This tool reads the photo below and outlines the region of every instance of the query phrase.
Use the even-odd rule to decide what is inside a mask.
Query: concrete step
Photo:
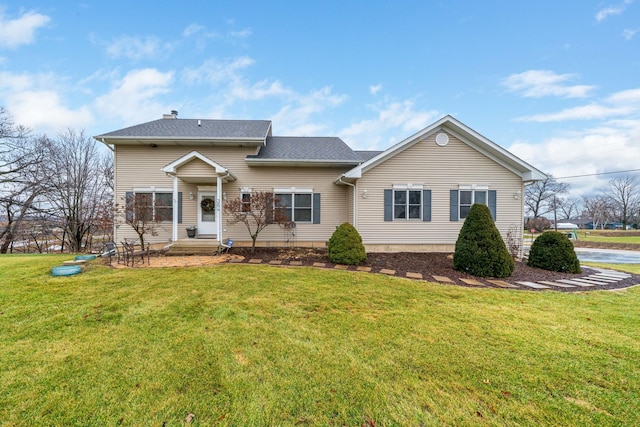
[[[196,255],[213,255],[217,253],[219,244],[217,240],[213,239],[183,239],[175,242],[171,245],[166,255],[169,256]]]

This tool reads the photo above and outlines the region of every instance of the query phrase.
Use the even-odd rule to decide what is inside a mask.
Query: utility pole
[[[554,228],[556,232],[558,231],[557,224],[557,218],[556,201],[556,197],[554,193],[553,201],[554,219]]]

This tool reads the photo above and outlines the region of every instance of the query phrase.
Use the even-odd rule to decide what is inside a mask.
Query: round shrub
[[[453,261],[455,270],[481,277],[489,277],[502,278],[510,276],[514,269],[514,260],[508,251],[499,231],[494,224],[489,208],[485,205],[475,203],[471,208],[466,218],[455,245],[455,251]]]
[[[553,231],[546,231],[535,240],[532,245],[529,254],[528,265],[534,267],[552,271],[572,273],[581,273],[580,264],[572,244],[564,233]]]
[[[367,257],[361,237],[355,227],[348,223],[343,223],[335,230],[328,242],[328,255],[331,262],[338,264],[355,265],[365,261]]]

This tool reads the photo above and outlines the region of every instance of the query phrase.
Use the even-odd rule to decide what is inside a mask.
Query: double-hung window
[[[393,219],[421,219],[422,203],[422,190],[394,189]]]
[[[462,188],[459,192],[459,219],[465,219],[470,209],[473,204],[482,204],[487,205],[487,190],[462,190]]]
[[[137,189],[133,192],[126,193],[127,218],[136,218],[147,221],[172,221],[173,217],[173,192],[169,189]]]
[[[252,211],[251,200],[252,193],[252,189],[250,188],[242,188],[241,191],[241,196],[240,200],[241,204],[241,212],[246,213],[248,213]]]
[[[392,189],[384,189],[384,221],[400,221],[404,220],[431,221],[431,190],[423,188],[423,184],[394,184]]]
[[[450,221],[463,221],[467,216],[473,204],[482,204],[487,205],[495,222],[497,215],[497,190],[489,189],[489,185],[477,185],[461,185],[456,189],[450,189]]]
[[[320,193],[313,193],[313,189],[303,189],[295,188],[287,189],[275,188],[274,195],[277,202],[276,206],[284,215],[290,221],[300,223],[320,223]]]

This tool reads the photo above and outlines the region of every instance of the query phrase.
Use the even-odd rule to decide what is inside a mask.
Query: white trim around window
[[[240,192],[241,212],[246,213],[250,213],[252,210],[251,200],[252,196],[252,188],[248,187],[241,187]]]

